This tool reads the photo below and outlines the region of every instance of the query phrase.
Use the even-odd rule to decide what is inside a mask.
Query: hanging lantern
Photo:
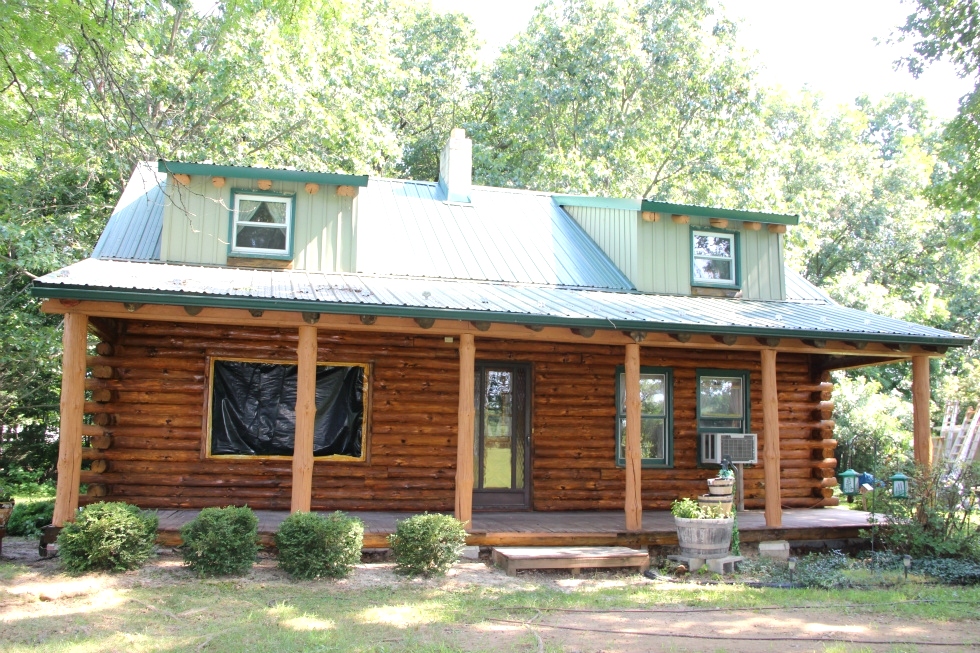
[[[852,469],[850,469],[839,474],[841,484],[842,492],[851,498],[859,493],[859,474]]]
[[[899,472],[888,478],[892,483],[892,496],[896,498],[908,498],[909,477],[900,472]]]

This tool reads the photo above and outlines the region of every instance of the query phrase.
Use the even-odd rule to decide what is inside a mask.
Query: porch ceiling
[[[282,270],[264,270],[89,259],[37,279],[32,292],[38,297],[61,299],[317,313],[440,319],[627,331],[840,340],[940,347],[970,345],[972,338],[837,305],[790,301],[769,301],[664,295],[627,291],[609,291],[534,284],[518,284]]]

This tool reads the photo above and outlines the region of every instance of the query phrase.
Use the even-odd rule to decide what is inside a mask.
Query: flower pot
[[[721,558],[728,555],[735,520],[731,517],[722,519],[688,519],[674,516],[681,553],[682,556],[707,559]]]
[[[708,479],[708,485],[709,493],[713,495],[732,495],[735,480],[717,477]]]
[[[698,503],[703,506],[711,506],[720,509],[723,515],[727,515],[731,512],[733,501],[732,495],[721,495],[705,494],[698,497],[697,498]]]
[[[8,501],[0,501],[0,527],[5,527],[9,519],[14,507],[14,500],[10,500]]]

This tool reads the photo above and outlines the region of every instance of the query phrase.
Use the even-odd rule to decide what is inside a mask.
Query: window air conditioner
[[[758,464],[757,435],[750,433],[701,433],[701,463],[721,464],[725,457],[729,457],[732,463]]]

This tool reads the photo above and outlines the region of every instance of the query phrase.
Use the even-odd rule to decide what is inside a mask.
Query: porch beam
[[[57,489],[52,524],[60,528],[67,522],[74,521],[78,506],[82,453],[82,435],[85,383],[88,315],[74,313],[65,314],[63,334],[62,378],[60,406],[59,451],[57,467]]]
[[[638,343],[625,345],[625,382],[624,393],[626,406],[625,461],[626,482],[625,499],[625,512],[626,530],[632,532],[642,531],[641,451],[640,442],[641,431],[640,398],[640,351]]]
[[[459,355],[459,364],[460,374],[457,442],[457,462],[455,484],[455,518],[465,523],[472,522],[472,502],[474,479],[474,423],[475,407],[474,403],[475,359],[475,340],[473,335],[464,333],[460,336]]]
[[[763,423],[764,433],[764,448],[763,455],[765,486],[765,519],[767,528],[781,528],[782,509],[781,504],[781,488],[778,405],[778,391],[776,369],[776,349],[762,349],[761,354]]]
[[[478,330],[467,321],[442,319],[435,319],[429,328],[423,329],[411,318],[379,316],[365,323],[360,315],[321,313],[316,326],[321,329],[397,333],[431,336],[456,336],[465,333],[483,338],[490,338],[583,344],[583,338],[564,327],[536,326],[533,331],[521,324],[492,322],[486,332]],[[280,328],[296,328],[304,323],[301,312],[267,310],[255,317],[246,309],[204,307],[197,316],[189,316],[181,306],[144,304],[135,316],[142,320],[171,321],[190,323],[231,324]],[[853,356],[876,355],[900,361],[919,354],[942,355],[914,345],[909,352],[900,352],[882,343],[869,342],[863,350],[855,349],[853,341],[828,340],[825,348],[816,348],[797,339],[783,338],[778,348],[779,352]],[[755,336],[737,336],[731,345],[716,342],[709,334],[693,334],[681,342],[667,332],[647,331],[642,346],[649,347],[759,351],[761,346]],[[80,300],[65,300],[73,303],[67,305],[56,299],[47,299],[42,304],[42,312],[59,314],[74,312],[110,318],[133,319],[134,313],[127,311],[121,303]],[[587,344],[626,345],[634,340],[617,329],[597,329]]]
[[[314,458],[314,429],[316,413],[315,392],[316,388],[317,340],[317,328],[312,326],[298,326],[297,367],[297,390],[295,412],[296,416],[294,446],[292,461],[292,479],[291,512],[309,512],[311,508],[311,501]]]
[[[912,390],[913,400],[913,440],[914,458],[917,465],[928,466],[932,464],[933,453],[932,449],[930,407],[930,368],[928,356],[921,355],[912,357],[913,386]]]

